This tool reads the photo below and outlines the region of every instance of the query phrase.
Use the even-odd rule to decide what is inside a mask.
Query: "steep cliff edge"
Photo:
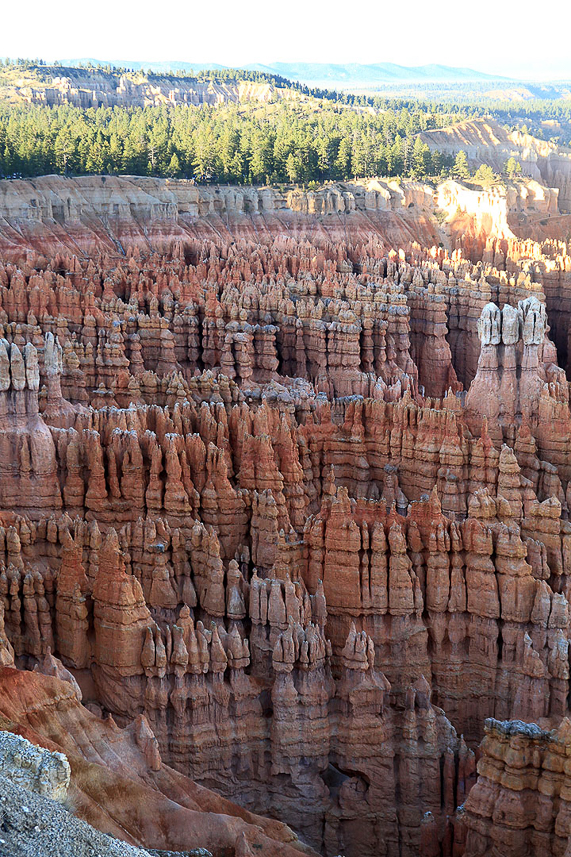
[[[434,207],[432,188],[420,183],[376,180],[328,185],[314,192],[293,189],[282,192],[271,188],[196,186],[193,182],[136,177],[96,176],[72,178],[49,176],[31,180],[0,181],[0,255],[9,259],[21,259],[23,250],[32,249],[43,254],[69,253],[87,255],[103,251],[113,255],[123,255],[130,249],[169,251],[176,242],[183,243],[193,238],[209,238],[215,242],[246,238],[268,244],[278,235],[305,236],[311,239],[322,233],[335,240],[347,239],[348,217],[350,234],[366,242],[371,234],[384,238],[388,246],[409,246],[415,241],[427,247],[440,243],[438,225],[430,217]]]
[[[571,216],[561,215],[558,207],[559,193],[557,189],[546,187],[530,179],[493,186],[488,189],[469,187],[455,180],[446,181],[438,186],[435,197],[438,207],[447,213],[446,224],[455,245],[461,246],[466,238],[485,240],[491,236],[496,240],[509,239],[523,239],[534,236],[536,240],[546,237],[554,239],[567,236],[571,220]]]

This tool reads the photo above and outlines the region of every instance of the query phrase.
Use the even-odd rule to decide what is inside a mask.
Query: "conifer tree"
[[[467,156],[465,150],[460,150],[457,154],[455,160],[453,173],[459,178],[467,179],[470,178],[470,173]]]

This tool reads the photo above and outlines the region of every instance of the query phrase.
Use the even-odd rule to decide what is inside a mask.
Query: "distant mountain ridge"
[[[351,63],[345,64],[313,63],[278,63],[267,66],[258,65],[248,66],[250,70],[272,71],[290,79],[314,84],[326,82],[330,83],[337,82],[351,84],[382,83],[398,81],[413,81],[426,82],[437,81],[500,80],[504,78],[467,68],[452,67],[436,64],[431,64],[413,67],[402,66],[392,63],[364,64]]]
[[[240,66],[241,69],[276,74],[294,81],[315,85],[361,85],[402,81],[428,82],[449,81],[502,81],[511,79],[466,68],[432,64],[410,67],[389,63],[366,64],[352,63],[307,63],[295,62],[289,63],[278,62],[270,64],[251,64]],[[61,60],[62,64],[73,65],[90,62],[94,65],[111,65],[135,70],[146,69],[156,72],[181,71],[198,71],[208,69],[222,69],[232,67],[214,63],[195,63],[179,61],[152,62],[120,60],[106,62],[90,58]]]

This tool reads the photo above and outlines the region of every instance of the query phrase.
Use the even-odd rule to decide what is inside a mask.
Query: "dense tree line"
[[[77,175],[97,173],[115,173],[194,178],[198,181],[215,181],[236,183],[299,182],[339,180],[376,175],[423,177],[447,172],[454,160],[429,151],[416,135],[420,131],[449,123],[452,116],[416,109],[357,110],[327,101],[305,104],[281,102],[268,105],[250,104],[192,107],[100,108],[83,110],[69,106],[0,105],[0,175],[25,177],[53,173]]]

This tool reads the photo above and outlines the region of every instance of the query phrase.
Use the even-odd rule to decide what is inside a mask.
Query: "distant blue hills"
[[[497,80],[506,79],[471,69],[434,64],[411,67],[403,66],[392,63],[364,64],[351,63],[343,64],[315,63],[275,63],[268,66],[258,65],[247,66],[248,69],[270,72],[290,79],[313,84],[329,82],[348,84],[387,83],[408,81],[421,82]]]
[[[411,67],[390,63],[365,64],[351,63],[303,63],[299,62],[285,63],[278,62],[270,64],[251,64],[239,67],[244,70],[257,71],[279,75],[291,80],[316,86],[363,86],[370,84],[405,82],[456,82],[506,80],[510,78],[484,73],[469,68],[432,64]],[[61,60],[63,65],[73,66],[90,62],[94,65],[109,65],[136,70],[150,70],[156,73],[164,73],[180,71],[188,72],[193,71],[224,69],[231,67],[215,63],[197,63],[177,61],[154,62],[121,60],[103,61],[91,58]]]

